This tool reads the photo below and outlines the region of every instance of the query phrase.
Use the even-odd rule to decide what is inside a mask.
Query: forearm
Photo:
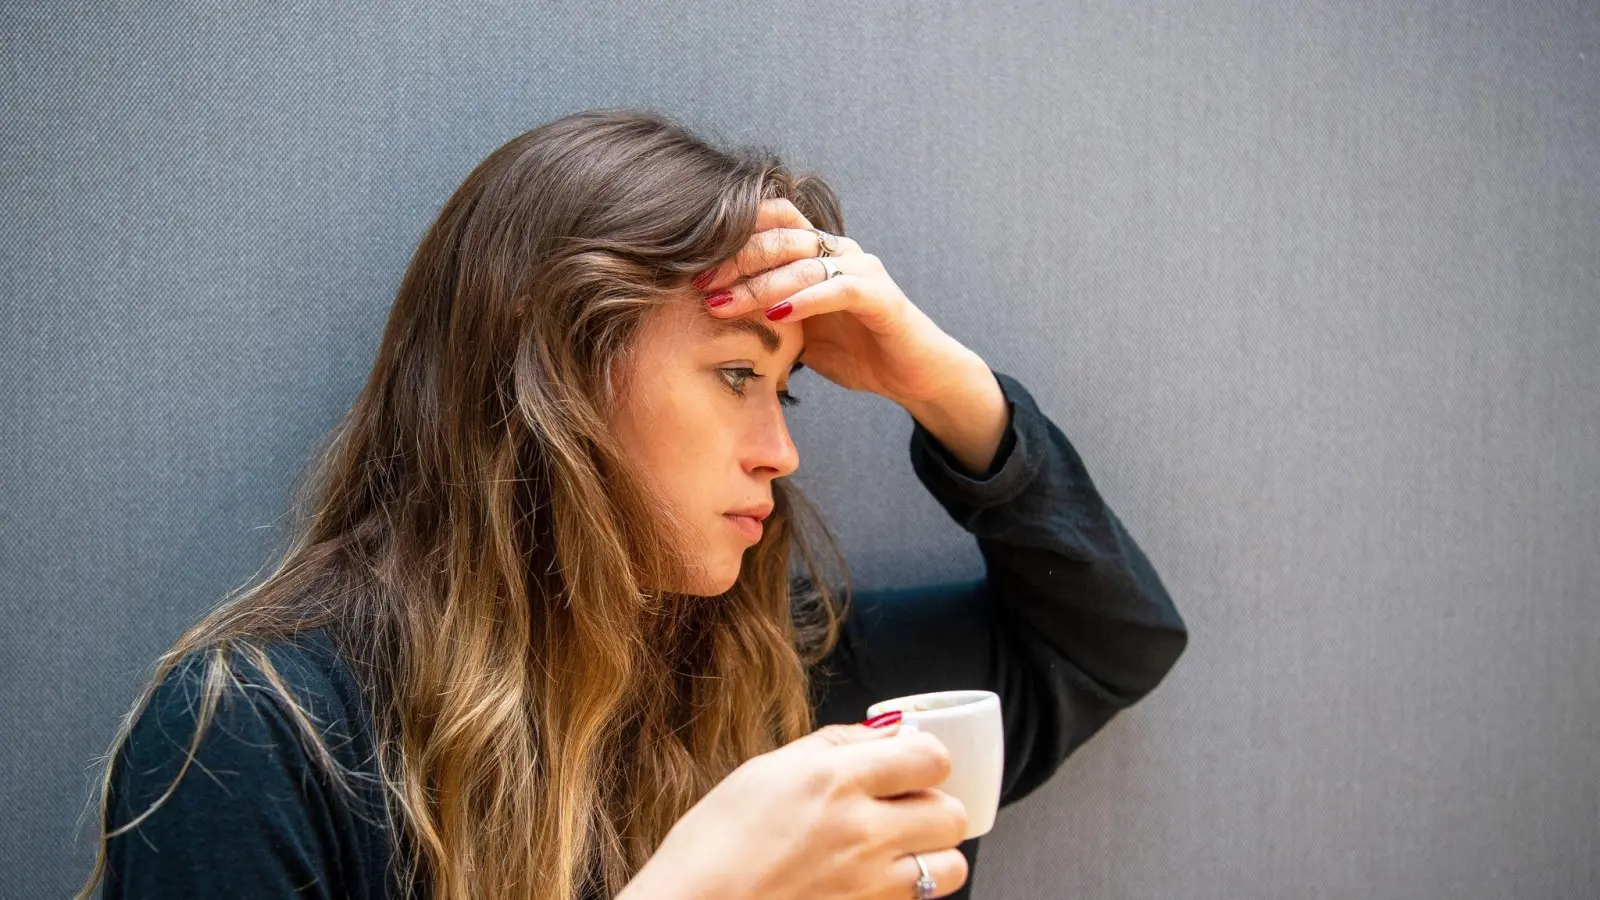
[[[922,403],[907,403],[904,407],[922,426],[970,472],[981,474],[989,468],[1004,435],[1009,416],[1006,399],[990,367],[974,354],[963,366],[968,374],[951,382],[955,385],[938,399]]]
[[[1002,804],[1014,803],[1044,783],[1068,756],[1121,710],[1138,701],[1162,681],[1186,647],[1187,629],[1154,567],[1098,491],[1080,455],[1020,382],[1000,371],[995,376],[1011,405],[1015,446],[989,477],[974,479],[954,472],[954,461],[932,444],[931,433],[913,435],[910,445],[913,470],[952,518],[977,539],[986,574],[977,598],[956,589],[928,593],[916,610],[934,609],[962,635],[949,638],[906,608],[900,619],[882,614],[873,617],[874,661],[881,668],[898,646],[905,671],[927,672],[927,659],[962,657],[961,642],[973,642],[972,663],[985,673],[982,680],[944,672],[947,683],[979,683],[1001,695],[1008,712]],[[910,606],[881,601],[894,612]]]

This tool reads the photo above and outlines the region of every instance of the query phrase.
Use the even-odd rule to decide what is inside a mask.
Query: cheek
[[[652,380],[635,386],[634,391],[628,395],[616,419],[618,433],[630,455],[641,460],[656,460],[674,455],[669,445],[679,440],[686,428],[693,427],[697,403],[686,401],[687,386],[679,379],[659,375]]]
[[[660,487],[680,504],[698,499],[702,505],[715,502],[719,468],[729,452],[727,424],[708,413],[704,405],[673,403],[657,410],[655,415],[639,422],[633,448],[634,458],[657,482]]]
[[[735,468],[738,421],[737,398],[719,393],[713,376],[694,378],[697,370],[665,370],[645,386],[643,394],[635,394],[619,419],[619,434],[631,458],[675,506],[692,515],[714,510],[740,488],[728,474]]]

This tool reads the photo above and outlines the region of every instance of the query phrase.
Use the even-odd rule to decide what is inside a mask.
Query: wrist
[[[1000,445],[1009,421],[1009,410],[1005,395],[989,366],[974,354],[971,362],[960,367],[950,387],[928,400],[902,404],[915,420],[969,472],[982,474],[989,468]]]

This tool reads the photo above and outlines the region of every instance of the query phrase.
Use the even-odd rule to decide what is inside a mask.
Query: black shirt
[[[1099,494],[1074,447],[1015,378],[995,372],[1011,411],[1007,429],[990,470],[975,478],[914,419],[909,449],[913,471],[951,517],[977,540],[987,576],[967,582],[854,593],[839,644],[814,673],[822,687],[817,724],[854,723],[879,699],[937,690],[983,688],[1000,694],[1006,739],[1001,806],[1014,804],[1049,779],[1065,759],[1118,713],[1150,692],[1174,665],[1188,643],[1186,626],[1149,561]],[[330,784],[304,749],[286,710],[247,665],[240,689],[230,689],[173,795],[135,829],[110,840],[103,898],[389,898],[400,896],[390,861],[398,845],[382,822],[380,793],[374,782],[369,716],[359,686],[325,632],[310,631],[267,650],[285,681],[334,740],[333,754],[371,805],[352,803]],[[108,826],[119,827],[149,807],[172,783],[194,734],[200,658],[192,654],[164,678],[114,762]],[[977,878],[978,837],[959,845],[972,866],[966,886],[950,896],[965,900]]]

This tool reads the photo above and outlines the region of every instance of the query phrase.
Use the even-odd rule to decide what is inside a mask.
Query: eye
[[[767,376],[755,373],[753,369],[745,367],[720,369],[720,373],[733,376],[739,384],[735,385],[732,380],[728,380],[728,386],[733,393],[741,397],[745,396],[744,382],[748,380],[761,380]],[[781,406],[791,407],[800,404],[800,398],[787,391],[778,391],[778,398]]]

